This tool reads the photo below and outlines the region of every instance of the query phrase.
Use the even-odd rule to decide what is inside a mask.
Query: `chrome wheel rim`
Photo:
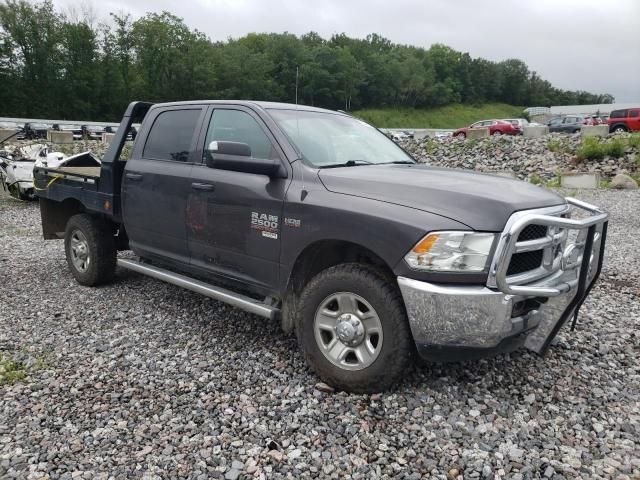
[[[615,133],[623,133],[627,131],[623,128],[623,127],[619,127],[615,129]]]
[[[349,370],[361,370],[370,366],[377,358],[382,348],[383,336],[382,324],[376,311],[365,299],[358,295],[350,292],[338,292],[327,297],[322,301],[316,312],[314,320],[314,332],[317,345],[327,360],[342,369]]]
[[[87,240],[84,234],[79,230],[74,230],[70,239],[70,249],[71,259],[74,266],[79,272],[84,272],[89,268],[90,262],[89,248]]]

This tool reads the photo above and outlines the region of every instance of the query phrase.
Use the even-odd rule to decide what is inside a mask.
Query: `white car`
[[[502,121],[508,122],[515,126],[519,126],[522,132],[526,126],[532,125],[527,119],[521,118],[511,118],[509,119],[502,119]]]

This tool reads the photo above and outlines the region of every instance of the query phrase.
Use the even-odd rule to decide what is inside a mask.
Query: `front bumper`
[[[500,239],[490,272],[488,286],[449,285],[430,283],[399,277],[398,282],[406,307],[412,333],[420,354],[427,359],[450,360],[489,354],[521,345],[543,355],[560,328],[572,317],[577,318],[577,312],[597,279],[601,270],[607,227],[607,214],[592,206],[569,198],[570,204],[590,213],[586,219],[576,220],[540,214],[518,215],[514,221],[508,223]],[[524,285],[514,284],[506,275],[511,256],[519,250],[518,235],[529,224],[537,224],[578,231],[575,242],[563,245],[558,261],[549,265],[549,276]]]

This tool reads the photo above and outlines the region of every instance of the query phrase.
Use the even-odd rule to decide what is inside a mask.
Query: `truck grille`
[[[513,255],[507,271],[507,276],[519,274],[539,268],[541,266],[543,257],[543,250],[536,250],[536,251],[517,253]]]
[[[514,284],[522,285],[539,280],[552,274],[559,270],[564,244],[567,238],[567,231],[559,228],[536,224],[529,224],[521,231],[515,246],[515,251],[512,256],[506,274],[508,281]]]
[[[543,225],[532,224],[525,227],[519,235],[518,237],[518,241],[524,241],[537,239],[545,237],[547,233],[547,227]]]
[[[608,215],[596,206],[568,197],[565,205],[546,207],[515,212],[508,220],[498,242],[489,270],[487,287],[498,289],[506,294],[517,295],[551,297],[558,296],[580,285],[584,288],[585,280],[590,281],[599,273],[604,238],[606,231]],[[592,247],[589,258],[585,257],[585,247],[592,242]],[[583,268],[588,268],[585,276],[580,276]],[[577,220],[572,218],[574,211],[578,216]]]

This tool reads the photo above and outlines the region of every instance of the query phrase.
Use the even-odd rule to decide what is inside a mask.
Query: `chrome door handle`
[[[192,183],[192,188],[196,190],[207,191],[214,191],[215,189],[214,185],[205,183]]]

